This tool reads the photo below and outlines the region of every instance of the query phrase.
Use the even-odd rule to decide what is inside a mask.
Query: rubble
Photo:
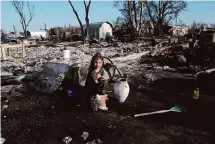
[[[3,105],[2,108],[2,110],[8,108],[8,105]]]
[[[83,132],[81,136],[85,141],[89,135],[89,133],[87,132]]]
[[[96,139],[92,140],[94,141],[88,142],[85,144],[102,144],[104,142],[98,138]]]
[[[38,47],[26,47],[26,55],[25,59],[21,62],[16,63],[15,61],[20,60],[21,58],[21,53],[22,53],[21,49],[11,49],[10,52],[10,57],[8,57],[8,59],[12,59],[14,61],[2,61],[2,68],[0,69],[3,69],[8,72],[12,72],[16,69],[17,70],[23,69],[25,74],[26,73],[30,73],[41,70],[44,63],[49,62],[54,62],[63,63],[65,62],[63,58],[63,53],[62,49],[66,47],[66,49],[71,51],[71,56],[68,62],[68,64],[72,65],[83,66],[88,66],[91,59],[94,54],[98,52],[104,53],[104,56],[109,57],[113,57],[117,55],[118,57],[125,56],[129,55],[136,52],[144,50],[144,46],[139,48],[133,44],[129,44],[127,45],[122,43],[118,43],[122,46],[118,47],[112,47],[110,46],[101,48],[101,46],[98,48],[95,46],[100,44],[95,44],[90,46],[86,44],[82,45],[78,44],[78,46],[73,44],[75,46],[71,46],[71,44],[67,43],[61,43],[55,46],[47,45],[42,45]],[[132,59],[132,57],[137,54],[135,54],[130,58],[126,57],[122,60],[126,60]],[[5,73],[4,75],[10,75],[6,73]],[[121,50],[123,50],[123,53],[121,53]]]
[[[197,73],[197,87],[201,88],[200,89],[200,92],[203,93],[205,93],[215,95],[215,90],[214,92],[215,88],[215,70],[214,68],[212,69],[207,70]]]
[[[64,137],[62,141],[67,144],[69,144],[72,140],[73,139],[69,136],[65,136],[67,137]]]

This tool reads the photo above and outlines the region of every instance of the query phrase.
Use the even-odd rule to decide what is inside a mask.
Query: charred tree
[[[124,23],[126,23],[130,25],[131,27],[132,25],[132,31],[133,35],[137,36],[141,34],[141,32],[138,32],[142,29],[143,17],[142,19],[143,15],[143,8],[142,1],[115,1],[114,3],[114,7],[118,8],[122,15],[122,19],[124,20]]]
[[[91,0],[89,0],[88,4],[86,4],[85,0],[84,1],[84,3],[86,15],[85,19],[86,23],[87,34],[86,35],[86,40],[89,40],[89,17],[88,19],[90,4],[91,4]],[[85,41],[85,33],[83,25],[76,10],[71,1],[72,0],[68,0],[69,3],[73,10],[73,11],[75,14],[81,28],[82,40],[83,41]]]
[[[171,20],[175,19],[180,12],[184,11],[187,7],[187,2],[182,0],[178,1],[168,0],[170,1],[145,1],[146,11],[148,17],[151,21],[153,23],[154,31],[154,35],[156,36],[160,36],[162,33],[162,25],[164,24],[168,24]]]
[[[68,0],[69,3],[73,10],[74,14],[75,14],[81,28],[82,40],[83,42],[85,38],[84,37],[84,32],[83,25],[76,10],[73,5],[71,1],[72,0]]]
[[[11,3],[13,6],[15,10],[18,14],[20,17],[20,22],[22,26],[24,33],[25,37],[27,37],[28,36],[27,31],[29,25],[33,18],[35,14],[34,13],[34,4],[33,7],[30,7],[30,5],[28,1],[27,4],[29,14],[29,18],[28,21],[24,12],[24,8],[25,2],[23,1],[17,1],[13,0],[12,2],[11,0]]]
[[[86,15],[85,22],[86,20],[86,27],[87,31],[86,38],[85,40],[89,41],[90,39],[90,28],[88,14],[89,16],[89,10],[91,2],[91,0],[89,0],[88,4],[87,5],[85,0],[84,1],[84,3]]]

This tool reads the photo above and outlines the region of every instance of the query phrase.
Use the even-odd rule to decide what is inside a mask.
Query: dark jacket
[[[98,71],[100,72],[96,72],[93,70],[89,71],[88,75],[87,75],[85,87],[86,87],[87,94],[93,95],[98,94],[102,92],[104,88],[104,84],[107,83],[107,80],[104,78],[105,72],[104,68],[102,68]],[[97,74],[101,74],[102,77],[98,79],[96,77]]]

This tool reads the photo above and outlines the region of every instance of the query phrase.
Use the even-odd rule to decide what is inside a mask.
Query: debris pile
[[[215,54],[215,50],[212,46],[206,45],[198,45],[195,47],[189,48],[184,45],[178,45],[180,44],[169,47],[157,48],[153,48],[149,54],[147,55],[142,56],[140,63],[147,63],[152,65],[155,63],[161,66],[167,66],[175,68],[177,67],[177,68],[185,66],[186,68],[187,69],[194,72],[198,72],[199,71],[197,67],[192,67],[194,66],[198,66],[202,68],[200,69],[206,69],[214,67],[215,61],[215,57],[214,52]]]
[[[93,47],[88,44],[84,44],[79,43],[75,46],[68,43],[59,43],[61,44],[51,45],[44,45],[32,47],[27,47],[26,50],[26,57],[23,61],[22,58],[22,50],[18,48],[16,49],[11,49],[10,51],[10,55],[6,61],[2,61],[2,65],[1,69],[3,73],[2,72],[2,76],[5,75],[10,75],[16,71],[17,72],[18,71],[22,73],[30,73],[41,70],[44,64],[44,63],[49,62],[66,63],[71,65],[82,66],[87,66],[88,68],[89,62],[94,54],[98,52],[102,53],[104,56],[112,58],[113,57],[118,57],[125,56],[142,51],[146,50],[145,49],[144,47],[138,47],[134,44],[125,44],[119,43],[122,45],[119,47],[104,47],[100,46],[100,48],[96,48],[98,44],[94,44]],[[66,62],[63,58],[63,49],[66,49],[70,50],[70,54],[71,56],[69,60],[67,61]]]

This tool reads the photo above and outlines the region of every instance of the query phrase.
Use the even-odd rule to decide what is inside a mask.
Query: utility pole
[[[17,40],[17,34],[15,33],[17,33],[14,25],[13,26],[15,37]]]

